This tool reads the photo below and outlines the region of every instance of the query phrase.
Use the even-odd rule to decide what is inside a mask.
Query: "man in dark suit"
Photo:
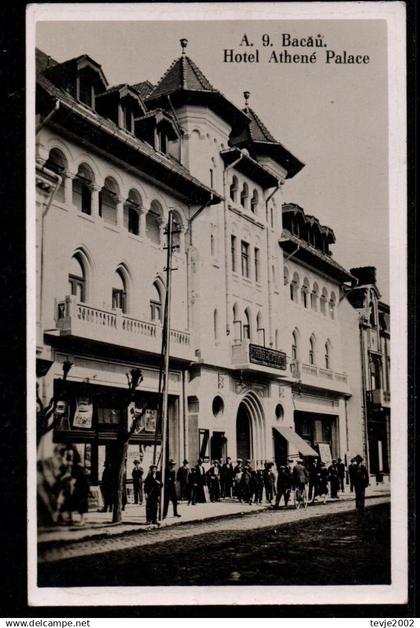
[[[369,484],[369,475],[367,469],[363,463],[363,458],[359,455],[357,455],[354,460],[355,460],[355,464],[353,470],[353,481],[355,492],[355,497],[356,507],[359,513],[359,514],[363,515],[365,510],[365,492],[366,488]]]
[[[175,466],[175,461],[171,459],[165,472],[164,499],[164,506],[163,511],[162,518],[165,519],[168,513],[169,501],[171,501],[173,505],[174,515],[176,518],[181,516],[177,511],[176,479]]]
[[[189,482],[188,482],[190,471],[188,460],[185,459],[182,466],[178,469],[177,475],[177,479],[180,485],[180,499],[183,500],[189,501],[190,496],[189,493]]]
[[[212,465],[207,472],[207,482],[209,487],[209,491],[210,497],[211,502],[220,501],[220,481],[221,469],[220,464],[218,460],[214,460]]]
[[[143,477],[144,471],[140,464],[140,460],[134,460],[134,467],[132,472],[134,499],[135,504],[143,505]]]
[[[233,466],[231,462],[231,458],[227,457],[225,462],[221,468],[221,497],[223,498],[228,497],[232,497],[232,489],[234,473],[233,472]]]
[[[195,480],[196,484],[196,501],[200,503],[206,503],[206,498],[204,488],[206,485],[206,474],[205,470],[203,466],[203,461],[200,457],[195,468],[196,472]]]
[[[344,489],[345,469],[345,464],[343,463],[341,458],[338,458],[337,461],[338,474],[340,483],[340,491],[344,493]]]

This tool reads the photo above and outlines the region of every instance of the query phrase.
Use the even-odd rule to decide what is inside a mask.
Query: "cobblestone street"
[[[306,510],[271,510],[248,515],[151,530],[146,533],[131,533],[104,539],[94,539],[55,546],[50,544],[40,548],[39,586],[82,586],[172,584],[231,584],[244,583],[279,584],[285,576],[280,566],[286,567],[289,574],[293,562],[293,583],[310,584],[319,576],[324,583],[329,572],[335,574],[332,583],[357,582],[385,582],[389,571],[389,520],[388,497],[377,497],[367,501],[368,508],[365,518],[358,517],[353,502],[345,501],[311,506]],[[370,560],[381,555],[384,567],[376,571],[369,568]],[[348,562],[345,571],[339,563],[343,560]],[[296,568],[300,564],[302,581]],[[283,549],[277,555],[277,544]],[[318,572],[322,564],[322,577]]]

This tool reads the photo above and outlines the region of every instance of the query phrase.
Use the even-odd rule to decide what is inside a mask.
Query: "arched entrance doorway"
[[[238,409],[236,425],[237,445],[237,457],[243,459],[243,460],[252,458],[252,436],[251,417],[247,405],[243,402],[241,402]]]

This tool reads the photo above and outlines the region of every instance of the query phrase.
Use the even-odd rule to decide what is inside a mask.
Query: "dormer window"
[[[124,106],[123,107],[123,113],[124,127],[128,132],[133,133],[134,133],[134,118],[132,110],[130,106],[126,105]]]
[[[95,89],[94,84],[92,78],[92,72],[87,68],[80,71],[77,77],[77,99],[86,105],[91,108],[95,108]]]
[[[166,154],[167,150],[167,137],[165,132],[161,126],[157,130],[157,144],[156,149],[161,151],[159,152],[161,152]]]

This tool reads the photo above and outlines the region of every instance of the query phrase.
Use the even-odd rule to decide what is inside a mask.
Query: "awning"
[[[311,447],[290,427],[285,426],[283,427],[275,427],[273,428],[299,451],[301,455],[306,456],[319,457],[319,454]]]

